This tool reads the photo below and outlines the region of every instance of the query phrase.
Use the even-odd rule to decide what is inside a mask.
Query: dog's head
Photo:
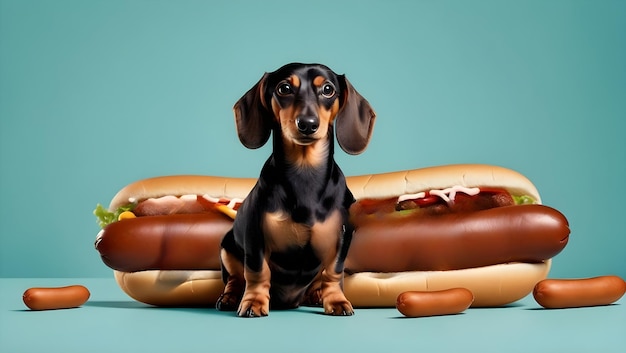
[[[330,129],[334,122],[338,142],[342,149],[349,154],[358,154],[364,151],[370,139],[376,115],[367,101],[357,92],[344,75],[337,75],[325,65],[292,63],[286,65],[271,73],[265,73],[258,83],[253,86],[234,106],[235,119],[239,138],[243,145],[249,148],[257,148],[265,145],[274,127],[282,134],[283,138],[297,145],[305,146],[327,137]]]

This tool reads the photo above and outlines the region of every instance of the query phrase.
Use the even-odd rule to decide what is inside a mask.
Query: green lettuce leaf
[[[527,195],[522,195],[518,196],[512,195],[514,201],[516,205],[535,204],[538,202],[532,197]]]
[[[113,212],[108,211],[107,209],[100,204],[98,204],[93,212],[97,219],[97,222],[102,229],[111,223],[112,223],[117,221],[120,214],[126,211],[131,211],[135,208],[135,204],[130,204],[122,206]]]

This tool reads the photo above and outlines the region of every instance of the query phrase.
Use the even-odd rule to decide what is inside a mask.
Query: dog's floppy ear
[[[376,114],[367,100],[358,93],[344,75],[338,75],[341,87],[341,98],[342,105],[336,119],[336,134],[339,145],[346,153],[353,154],[359,154],[363,152],[367,146],[371,137],[373,130]]]
[[[268,73],[265,73],[261,79],[245,94],[236,103],[233,108],[234,112],[237,131],[240,140],[243,145],[248,148],[253,149],[259,148],[265,144],[269,138],[271,132],[272,120],[271,112],[267,108],[265,101],[265,86]]]
[[[339,81],[341,88],[341,98],[342,105],[337,116],[336,128],[337,140],[341,149],[350,154],[358,154],[364,151],[372,136],[372,132],[374,129],[374,120],[376,120],[376,114],[367,100],[360,95],[344,75],[338,75]]]

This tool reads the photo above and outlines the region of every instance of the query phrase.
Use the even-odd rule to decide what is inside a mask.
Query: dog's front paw
[[[237,309],[240,302],[241,296],[230,292],[226,293],[221,294],[216,303],[216,309],[222,311],[234,311]]]
[[[269,296],[261,294],[245,294],[240,304],[237,312],[238,316],[243,317],[257,317],[268,316],[269,312]]]
[[[324,298],[323,303],[324,310],[326,315],[341,316],[350,316],[354,314],[354,310],[352,305],[345,297],[342,292],[336,294],[330,295]]]
[[[306,306],[318,307],[322,305],[322,292],[321,288],[309,288],[306,293],[300,304]]]

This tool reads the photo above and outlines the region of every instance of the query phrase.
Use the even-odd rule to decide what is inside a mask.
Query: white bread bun
[[[456,164],[393,172],[356,176],[346,176],[346,183],[356,199],[371,198],[384,198],[420,192],[426,190],[441,189],[456,185],[467,187],[483,186],[498,187],[504,188],[514,195],[527,195],[533,197],[538,203],[542,202],[536,188],[528,178],[518,172],[503,167],[480,164]],[[113,198],[109,207],[111,211],[129,203],[162,196],[201,195],[207,195],[217,198],[225,198],[230,199],[237,198],[244,199],[254,186],[256,182],[256,178],[233,178],[197,175],[174,175],[149,178],[134,182],[121,189]]]
[[[460,287],[469,289],[474,295],[474,301],[470,307],[493,307],[505,305],[516,301],[531,293],[536,283],[546,278],[551,266],[551,260],[547,260],[542,263],[508,263],[468,269],[444,271],[411,271],[395,273],[381,273],[363,272],[344,276],[344,292],[354,307],[391,307],[395,306],[398,295],[407,291],[434,291]]]
[[[433,291],[459,287],[468,288],[474,295],[473,307],[493,307],[505,305],[521,299],[530,293],[538,282],[546,278],[551,266],[551,259],[541,263],[532,264],[526,263],[515,263],[495,265],[469,269],[445,271],[410,271],[398,273],[381,273],[363,272],[344,276],[344,293],[355,308],[380,307],[395,307],[397,296],[406,291]],[[114,271],[115,279],[122,290],[137,301],[156,306],[213,306],[224,289],[220,271],[166,271],[153,270],[130,273]]]
[[[540,196],[534,184],[522,174],[513,170],[498,166],[479,164],[456,164],[401,171],[367,175],[346,177],[347,184],[356,199],[371,198],[385,198],[435,189],[442,189],[457,185],[467,187],[487,186],[504,188],[513,195],[527,195],[533,197],[539,204],[541,201]]]
[[[119,207],[127,204],[152,198],[156,198],[164,196],[201,195],[208,195],[215,198],[222,198],[233,199],[235,198],[244,199],[255,185],[257,179],[249,178],[232,178],[212,176],[194,175],[173,175],[171,176],[162,176],[144,179],[132,183],[124,187],[115,195],[110,203],[109,210],[113,211]]]
[[[345,294],[355,307],[393,307],[400,292],[418,290],[440,290],[455,287],[464,287],[471,290],[475,297],[472,307],[499,306],[519,300],[531,292],[535,284],[547,277],[551,264],[551,259],[540,263],[513,263],[450,271],[411,271],[395,273],[380,273],[364,272],[346,275],[344,285]],[[357,200],[365,198],[386,198],[435,189],[442,189],[457,185],[468,187],[484,186],[504,188],[514,195],[529,195],[540,204],[541,200],[536,187],[523,175],[515,171],[502,167],[478,164],[458,164],[387,173],[346,177],[347,184]],[[153,270],[128,273],[115,271],[115,278],[121,289],[134,299],[147,304],[162,306],[212,306],[224,288],[220,271],[163,271]],[[118,192],[111,202],[110,210],[130,202],[170,195],[207,195],[226,198],[245,198],[257,180],[250,178],[232,178],[191,175],[181,175],[150,178],[130,184]]]
[[[224,289],[224,284],[221,277],[221,271],[210,270],[206,271],[150,270],[151,271],[127,272],[114,271],[115,280],[123,291],[132,298],[140,302],[157,306],[213,306]]]

